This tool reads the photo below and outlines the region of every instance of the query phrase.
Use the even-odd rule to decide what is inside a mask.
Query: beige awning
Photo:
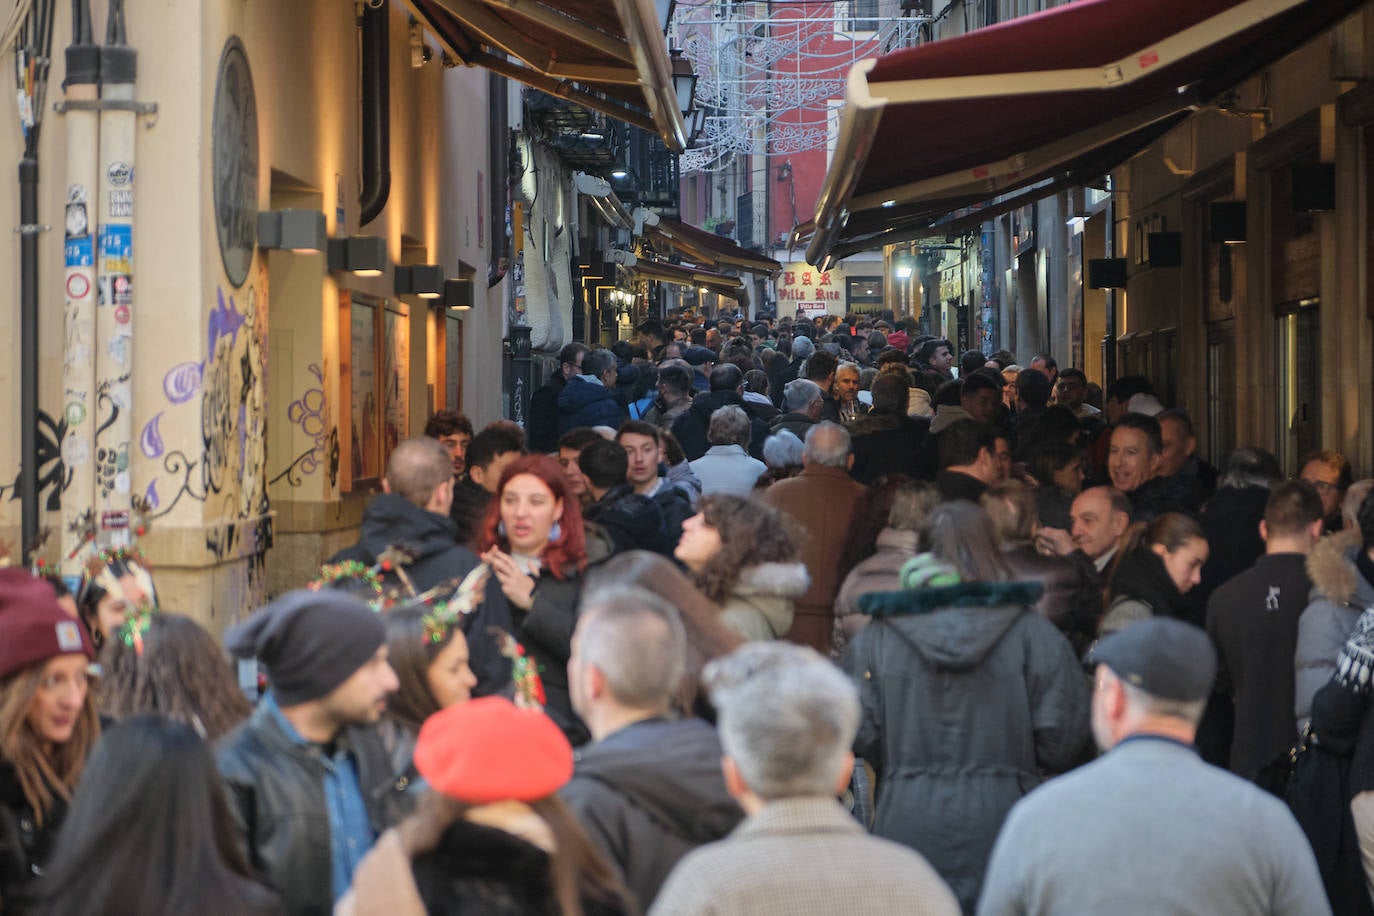
[[[654,0],[406,0],[408,6],[456,60],[492,71],[659,135],[669,150],[680,153],[687,145],[688,130],[678,106],[668,50]]]

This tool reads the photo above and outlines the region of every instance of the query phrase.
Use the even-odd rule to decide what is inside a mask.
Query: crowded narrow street
[[[1374,1],[1337,0],[0,0],[0,49],[15,77],[0,206],[14,220],[0,343],[0,756],[0,916],[801,916],[1374,915],[1374,200]]]

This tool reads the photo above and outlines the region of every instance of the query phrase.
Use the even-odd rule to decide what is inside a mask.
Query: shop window
[[[846,292],[849,311],[856,313],[874,313],[883,309],[883,278],[879,276],[846,277]]]
[[[1207,398],[1208,402],[1206,422],[1207,446],[1211,463],[1219,466],[1235,447],[1237,402],[1236,383],[1238,368],[1236,360],[1236,344],[1234,319],[1207,325]]]
[[[341,392],[346,400],[342,414],[349,418],[349,433],[344,444],[342,489],[346,492],[378,486],[392,448],[409,433],[409,314],[406,304],[343,291],[340,295]]]
[[[1295,473],[1303,455],[1318,448],[1321,441],[1320,379],[1317,361],[1319,342],[1319,316],[1318,301],[1314,298],[1280,306],[1277,324],[1278,339],[1279,423],[1280,460],[1285,472]]]

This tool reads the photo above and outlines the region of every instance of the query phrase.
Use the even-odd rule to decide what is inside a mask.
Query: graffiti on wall
[[[43,494],[47,494],[45,505],[46,511],[59,511],[61,504],[61,494],[71,482],[71,474],[62,461],[60,445],[67,432],[67,421],[65,417],[56,420],[40,409],[38,415],[37,453],[38,459],[38,491],[41,502]],[[21,499],[20,480],[21,469],[17,469],[10,483],[0,485],[0,500],[7,499],[13,501]]]
[[[285,480],[292,488],[301,486],[305,478],[315,474],[323,467],[327,469],[331,491],[337,486],[340,452],[337,426],[331,424],[330,405],[325,390],[325,371],[313,363],[306,368],[317,381],[288,406],[288,421],[311,441],[311,445],[293,459],[287,467],[268,481],[269,485]]]
[[[162,388],[167,404],[144,425],[138,444],[145,457],[161,461],[160,472],[153,475],[144,494],[155,518],[168,514],[184,499],[218,507],[218,515],[207,521],[206,546],[218,559],[233,554],[250,538],[254,552],[266,549],[271,539],[266,476],[265,393],[266,311],[259,306],[264,279],[261,275],[245,294],[243,307],[221,288],[208,317],[205,361],[175,364],[164,374]],[[194,411],[199,396],[199,448],[167,450],[161,428],[164,419],[178,411]]]

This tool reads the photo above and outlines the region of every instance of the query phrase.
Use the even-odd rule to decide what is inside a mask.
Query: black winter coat
[[[665,525],[662,511],[654,500],[636,493],[630,484],[621,484],[606,492],[603,497],[584,509],[584,520],[601,528],[610,539],[613,552],[617,553],[632,549],[651,549],[662,554],[665,535]]]
[[[1131,521],[1136,522],[1148,522],[1165,513],[1175,512],[1191,516],[1196,516],[1196,509],[1189,505],[1189,481],[1176,477],[1158,477],[1150,479],[1128,495],[1132,508]]]
[[[1120,558],[1108,586],[1108,605],[1103,624],[1104,630],[1114,630],[1137,620],[1152,616],[1171,617],[1198,625],[1198,621],[1190,619],[1190,606],[1171,579],[1162,559],[1147,545],[1142,543]]]
[[[1028,608],[1041,595],[1038,583],[966,583],[961,585],[862,595],[858,607],[874,617],[853,643],[845,665],[860,691],[863,713],[854,751],[877,771],[875,834],[913,848],[927,858],[954,891],[966,913],[974,910],[994,842],[1011,807],[1040,784],[1044,774],[1064,771],[1077,761],[1089,737],[1090,683],[1067,641],[1048,620]]]
[[[627,410],[615,391],[580,377],[575,377],[568,381],[558,398],[559,417],[558,430],[560,435],[576,428],[602,426],[617,429],[628,416]]]
[[[545,711],[559,726],[574,747],[586,743],[590,737],[585,725],[573,711],[570,697],[567,667],[571,651],[571,640],[576,624],[581,597],[582,583],[575,569],[569,569],[567,578],[559,579],[545,569],[536,577],[531,608],[526,612],[512,606],[516,627],[515,634],[537,666],[547,699]]]
[[[294,743],[267,707],[261,703],[248,720],[220,741],[217,750],[218,764],[228,790],[230,812],[237,836],[255,877],[279,895],[286,911],[294,916],[328,916],[333,910],[330,824],[324,790],[326,770],[319,746]],[[348,728],[341,737],[354,753],[360,786],[374,832],[378,835],[390,825],[396,789],[390,758],[378,733],[370,728]]]
[[[556,451],[559,434],[559,412],[558,399],[566,383],[560,367],[555,369],[546,383],[533,393],[530,399],[527,426],[527,444],[530,452],[547,454]]]
[[[52,808],[44,819],[42,827],[38,826],[34,811],[26,799],[16,771],[8,762],[0,760],[0,914],[21,914],[27,911],[33,882],[51,852],[67,811],[67,801],[55,795]]]
[[[559,793],[609,859],[617,864],[642,908],[647,911],[674,865],[695,847],[724,838],[743,819],[743,812],[726,790],[720,766],[721,748],[715,730],[703,721],[652,719],[630,725],[577,752],[574,779]]]
[[[548,855],[541,849],[500,829],[460,820],[446,830],[437,848],[416,858],[411,868],[421,898],[429,916],[559,916],[560,910],[554,891]],[[619,916],[632,912],[625,901],[594,899],[584,896],[581,902],[584,916]]]
[[[1374,790],[1374,706],[1368,693],[1359,693],[1334,680],[1317,692],[1312,703],[1310,747],[1298,764],[1285,798],[1311,843],[1333,912],[1345,916],[1374,915],[1349,801],[1359,792]]]
[[[465,476],[455,481],[453,502],[450,511],[450,516],[456,527],[455,537],[459,544],[471,548],[477,539],[478,533],[492,499],[492,494]]]
[[[884,475],[898,473],[920,479],[926,476],[927,461],[924,453],[935,444],[928,437],[928,425],[918,423],[909,417],[886,414],[870,413],[854,422],[850,427],[854,457],[851,476],[862,484],[871,485]]]
[[[720,407],[732,405],[740,407],[749,415],[751,431],[749,454],[762,461],[762,448],[768,434],[768,425],[752,413],[740,395],[731,390],[703,392],[694,399],[690,408],[674,422],[672,431],[688,460],[693,461],[703,456],[709,447],[707,438],[710,416]]]
[[[1194,590],[1204,605],[1214,590],[1253,565],[1265,551],[1265,544],[1258,531],[1259,522],[1263,520],[1270,490],[1264,487],[1255,486],[1241,488],[1227,487],[1217,490],[1197,518],[1209,542],[1209,557],[1202,567],[1200,584]]]
[[[461,578],[478,565],[480,560],[471,550],[458,542],[456,526],[450,517],[426,510],[395,494],[382,493],[374,497],[365,510],[358,544],[341,551],[330,559],[331,564],[353,559],[372,566],[389,547],[402,547],[415,558],[406,570],[417,591],[423,592],[447,580]],[[510,662],[500,654],[498,645],[489,632],[490,627],[513,633],[514,625],[509,605],[494,575],[488,577],[483,600],[473,615],[467,629],[472,669],[478,680],[473,695],[481,696],[498,692],[510,681]]]

